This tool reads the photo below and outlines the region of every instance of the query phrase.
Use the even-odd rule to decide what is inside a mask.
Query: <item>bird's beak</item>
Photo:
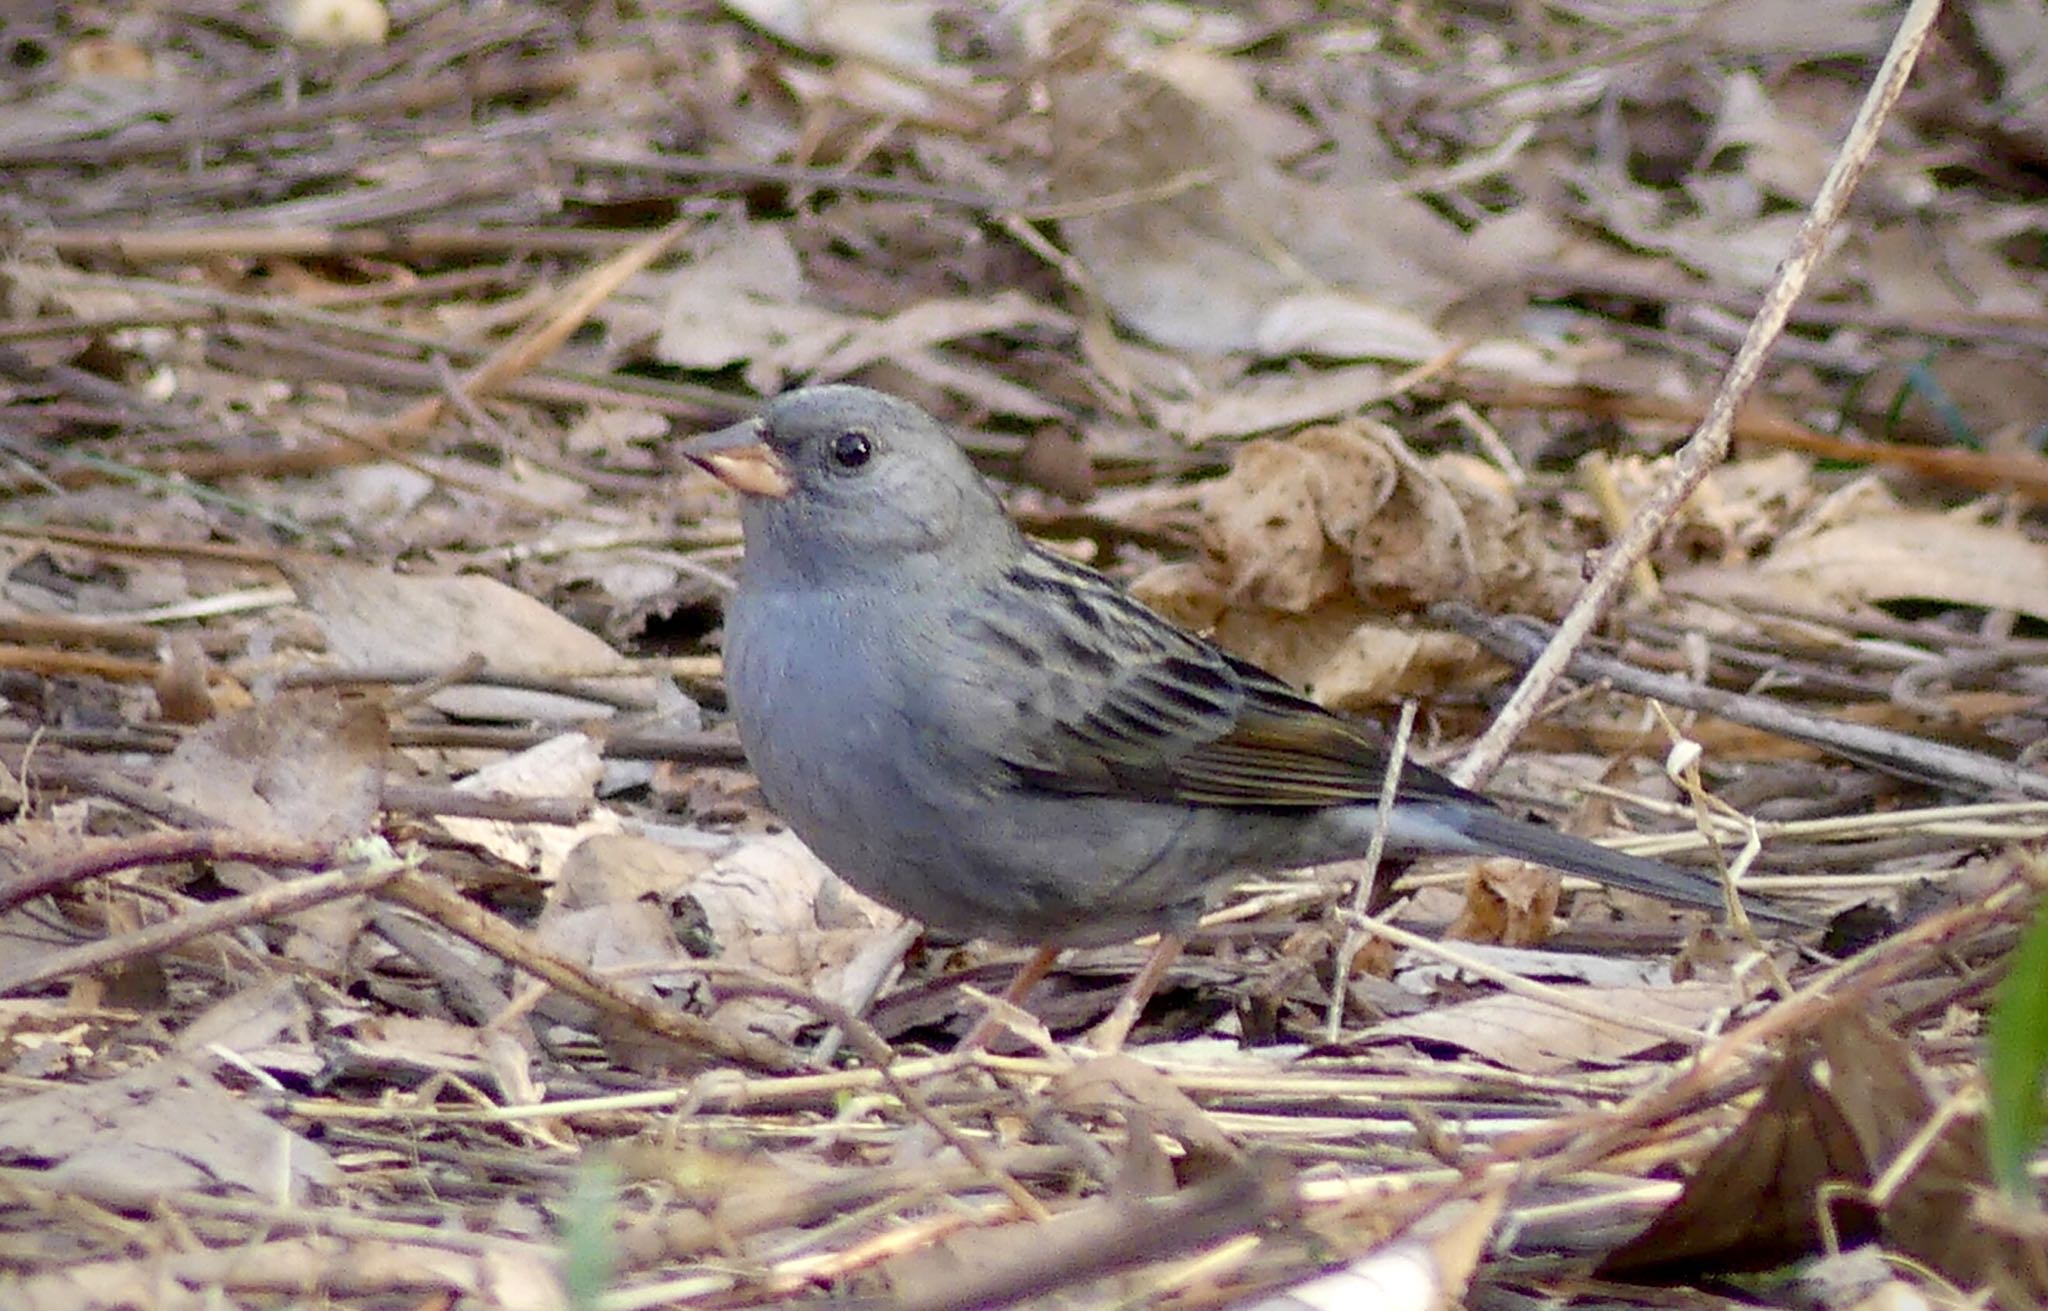
[[[728,486],[746,495],[782,499],[792,494],[795,484],[787,463],[767,445],[762,421],[757,418],[686,440],[679,448],[683,455]]]

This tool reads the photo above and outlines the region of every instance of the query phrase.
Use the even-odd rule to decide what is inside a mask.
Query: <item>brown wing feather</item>
[[[1048,553],[1033,550],[1008,579],[1033,598],[1032,621],[1048,624],[1052,651],[1083,667],[1075,678],[1040,677],[1030,713],[1006,735],[999,751],[1021,777],[1049,790],[1243,808],[1309,808],[1377,801],[1388,756],[1366,729],[1321,708],[1267,673],[1174,626],[1094,575]],[[1401,799],[1485,802],[1437,773],[1411,763],[1402,768]]]

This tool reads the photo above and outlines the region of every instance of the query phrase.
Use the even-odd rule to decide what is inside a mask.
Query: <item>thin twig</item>
[[[1407,699],[1404,703],[1388,750],[1388,764],[1382,782],[1373,832],[1354,886],[1351,908],[1353,921],[1339,947],[1334,966],[1330,1000],[1325,1019],[1325,1040],[1334,1044],[1340,1036],[1354,957],[1371,934],[1360,924],[1368,917],[1368,902],[1377,880],[1399,787],[1399,781],[1416,713],[1416,702]]]

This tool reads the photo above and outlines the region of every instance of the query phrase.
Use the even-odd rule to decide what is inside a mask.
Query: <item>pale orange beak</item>
[[[725,484],[742,494],[777,499],[789,497],[796,485],[786,462],[767,445],[761,420],[757,418],[686,440],[679,448],[683,455]]]

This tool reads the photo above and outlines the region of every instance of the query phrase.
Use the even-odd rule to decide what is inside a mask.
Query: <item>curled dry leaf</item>
[[[1553,612],[1569,592],[1568,568],[1520,514],[1510,485],[1487,464],[1458,454],[1422,460],[1386,425],[1361,420],[1310,429],[1291,439],[1248,443],[1228,476],[1210,485],[1204,499],[1207,567],[1171,566],[1138,580],[1138,594],[1181,622],[1212,632],[1223,645],[1313,690],[1327,704],[1347,708],[1498,678],[1501,669],[1462,638],[1406,626],[1396,618],[1444,599],[1469,599],[1493,609]]]
[[[1448,937],[1470,941],[1494,942],[1509,946],[1533,946],[1546,940],[1553,929],[1562,880],[1557,873],[1518,859],[1496,858],[1478,862],[1467,879],[1463,910],[1448,932]]]
[[[1364,420],[1308,429],[1292,439],[1250,442],[1227,477],[1210,486],[1206,543],[1223,570],[1231,598],[1298,614],[1346,595],[1383,610],[1410,610],[1441,600],[1468,599],[1499,608],[1551,609],[1561,597],[1562,563],[1521,525],[1512,489],[1489,465],[1453,454],[1423,461],[1390,426]]]
[[[1779,452],[1764,457],[1735,460],[1712,470],[1680,510],[1664,537],[1691,559],[1737,564],[1749,559],[1779,537],[1818,497],[1810,458],[1794,452]],[[1609,468],[1624,503],[1632,508],[1644,503],[1670,475],[1669,460],[1627,456],[1611,459]]]
[[[1407,608],[1426,598],[1465,597],[1478,569],[1463,512],[1448,490],[1384,424],[1358,422],[1312,428],[1287,441],[1256,441],[1243,448],[1230,475],[1212,485],[1206,502],[1209,518],[1206,544],[1223,566],[1233,598],[1292,613],[1304,613],[1348,593],[1366,601]]]

